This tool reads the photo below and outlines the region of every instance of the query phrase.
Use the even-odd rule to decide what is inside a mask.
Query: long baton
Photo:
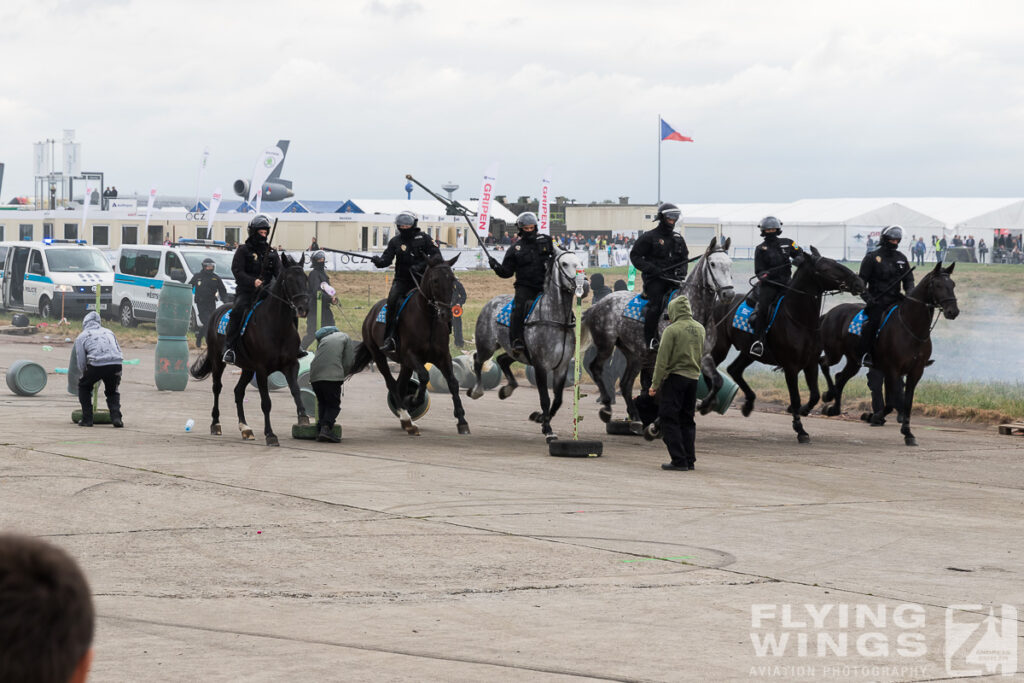
[[[448,208],[456,209],[454,210],[465,219],[472,233],[476,238],[480,247],[489,260],[491,257],[483,241],[478,234],[473,223],[469,218],[469,214],[477,215],[473,212],[456,200],[451,200],[436,193],[416,179],[410,174],[406,174],[406,178],[421,188]]]
[[[323,247],[321,247],[317,250],[323,251],[342,254],[360,258],[367,260],[371,260],[373,257],[371,256],[355,252],[348,251]]]

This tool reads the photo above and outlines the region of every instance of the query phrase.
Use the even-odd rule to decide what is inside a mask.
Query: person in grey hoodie
[[[662,334],[651,385],[649,391],[650,397],[660,393],[659,414],[662,437],[671,457],[671,462],[660,466],[665,470],[685,471],[695,469],[695,410],[697,386],[701,370],[700,366],[706,335],[705,328],[693,319],[689,301],[685,295],[680,295],[670,302],[667,309],[671,323]]]
[[[82,418],[78,426],[93,427],[92,393],[94,385],[101,380],[104,385],[104,391],[113,426],[121,429],[123,425],[118,387],[121,379],[123,356],[114,334],[109,330],[102,327],[100,316],[94,311],[89,311],[83,321],[83,332],[75,339],[74,350],[81,377],[78,386],[78,395],[82,410]]]
[[[333,432],[335,421],[340,412],[341,385],[355,362],[356,345],[347,334],[340,332],[335,326],[321,327],[314,335],[318,343],[314,358],[310,365],[309,376],[312,388],[317,398],[318,404],[317,441],[337,443],[341,441]]]

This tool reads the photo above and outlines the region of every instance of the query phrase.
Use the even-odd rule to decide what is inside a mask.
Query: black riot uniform
[[[868,287],[863,297],[866,303],[865,313],[868,319],[861,331],[860,352],[863,356],[862,364],[872,367],[871,352],[883,315],[891,306],[900,302],[904,296],[900,291],[900,283],[905,292],[909,293],[915,284],[910,264],[906,256],[897,249],[904,233],[900,225],[892,225],[883,229],[879,247],[865,256],[860,266],[859,275]]]
[[[316,251],[311,258],[312,269],[308,275],[308,289],[311,305],[311,309],[307,317],[307,330],[300,344],[302,348],[306,348],[314,339],[317,329],[335,325],[335,320],[330,305],[335,299],[320,287],[324,284],[331,285],[325,269],[326,255],[323,251]],[[319,293],[320,309],[319,327],[318,328],[315,305]]]
[[[537,217],[531,212],[524,212],[516,219],[519,230],[519,240],[507,250],[501,263],[492,257],[489,261],[489,265],[499,277],[508,278],[515,276],[514,287],[515,292],[509,332],[513,353],[521,353],[525,352],[525,318],[537,297],[543,292],[544,282],[548,266],[554,257],[554,245],[549,235],[537,233]]]
[[[755,340],[750,350],[751,354],[758,357],[764,354],[763,346],[770,316],[770,308],[777,298],[784,293],[791,280],[791,264],[801,265],[805,253],[791,239],[780,237],[782,223],[776,217],[768,216],[762,220],[759,226],[764,240],[755,248],[756,301],[756,313],[754,321],[754,332]]]
[[[215,262],[207,257],[202,263],[203,269],[192,277],[189,283],[193,288],[198,314],[198,327],[196,331],[196,348],[200,347],[205,336],[208,322],[217,305],[217,297],[223,303],[227,302],[228,297],[226,289],[221,278],[216,273],[214,268]]]
[[[658,225],[640,236],[630,251],[630,259],[633,265],[643,273],[643,295],[649,302],[646,307],[644,327],[645,342],[652,351],[658,345],[658,322],[663,312],[666,295],[674,288],[679,287],[678,282],[685,278],[688,268],[688,250],[684,237],[675,231],[675,225],[682,212],[672,203],[663,203],[659,208],[656,218]]]
[[[258,297],[258,290],[268,285],[270,280],[281,273],[281,264],[279,255],[271,247],[262,231],[270,231],[270,223],[266,216],[258,215],[251,220],[248,229],[249,236],[245,242],[237,248],[232,263],[232,270],[236,284],[236,293],[226,333],[224,362],[234,363],[234,354],[244,317]],[[258,279],[262,281],[259,289],[254,282]]]
[[[395,273],[392,286],[387,299],[386,324],[386,339],[381,348],[385,353],[397,349],[397,316],[402,302],[407,294],[416,286],[416,282],[427,268],[429,257],[435,255],[440,256],[440,250],[431,238],[418,229],[418,219],[412,212],[404,211],[396,217],[395,222],[399,233],[391,239],[382,254],[371,259],[372,263],[379,268],[385,268],[395,261]]]

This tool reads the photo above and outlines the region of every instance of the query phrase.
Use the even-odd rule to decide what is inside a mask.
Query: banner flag
[[[278,146],[273,146],[266,149],[261,155],[255,165],[250,186],[248,201],[250,205],[255,198],[256,203],[255,207],[258,214],[260,211],[263,185],[274,170],[284,160],[284,153]]]
[[[628,268],[627,283],[627,287],[629,291],[636,291],[635,284],[636,286],[636,277],[637,269],[631,262]]]
[[[542,180],[542,188],[539,202],[538,231],[541,234],[550,234],[550,191],[552,172],[550,167],[546,170]]]
[[[83,205],[82,226],[79,235],[79,239],[85,239],[86,227],[87,223],[86,221],[93,188],[86,187]]]
[[[485,171],[481,188],[475,226],[477,234],[480,239],[484,239],[489,235],[490,212],[496,184],[496,177],[498,168],[498,164],[495,162]]]
[[[213,193],[210,205],[208,211],[208,216],[207,235],[212,236],[212,226],[222,198],[221,188],[217,188]]]
[[[660,140],[688,141],[693,142],[693,138],[682,134],[676,131],[675,129],[662,119],[660,119]]]
[[[156,188],[151,188],[149,192],[149,196],[148,200],[146,213],[145,218],[145,226],[147,230],[149,224],[151,215],[154,205],[156,195],[157,191]]]

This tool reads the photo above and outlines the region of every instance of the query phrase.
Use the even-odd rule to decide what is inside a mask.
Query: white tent
[[[351,203],[357,206],[366,214],[372,214],[395,215],[405,210],[414,211],[422,220],[436,220],[440,218],[452,218],[445,213],[445,205],[434,199],[350,199]],[[491,217],[510,224],[515,222],[517,216],[499,202],[493,201],[491,208]],[[470,211],[476,211],[478,202],[466,200],[462,202]]]

